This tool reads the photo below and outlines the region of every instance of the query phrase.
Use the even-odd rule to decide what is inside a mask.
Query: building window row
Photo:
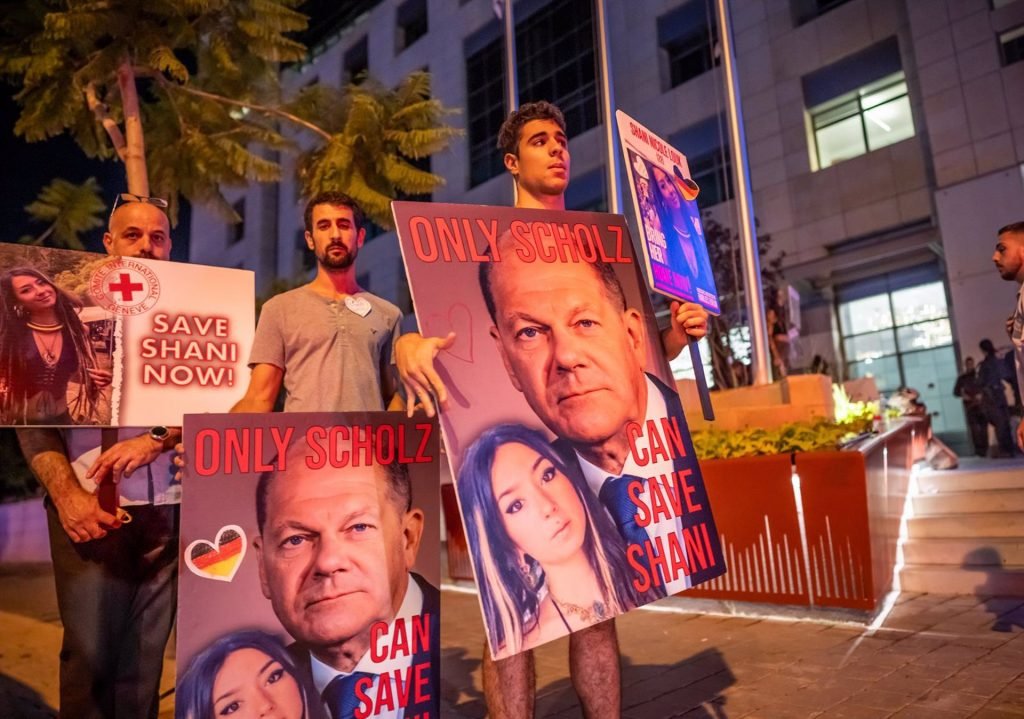
[[[504,160],[495,148],[495,139],[505,116],[503,47],[500,36],[468,56],[466,60],[467,95],[467,137],[469,145],[470,186],[475,186],[501,173]]]
[[[597,125],[600,121],[597,100],[597,74],[591,0],[554,0],[533,13],[519,20],[516,27],[517,69],[520,103],[546,99],[558,105],[564,114],[569,136],[573,137]],[[504,44],[501,25],[496,21],[465,41],[467,97],[467,121],[471,188],[503,172],[503,159],[494,142],[506,114],[505,97]],[[563,20],[572,17],[574,21],[568,25]]]
[[[657,25],[663,91],[680,85],[706,72],[719,65],[720,57],[715,16],[709,9],[707,0],[692,0],[658,18]]]

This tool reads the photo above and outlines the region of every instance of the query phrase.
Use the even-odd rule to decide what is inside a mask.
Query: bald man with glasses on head
[[[154,719],[158,716],[160,679],[164,652],[173,621],[176,596],[179,485],[174,481],[173,447],[181,435],[180,428],[155,427],[111,429],[19,429],[17,433],[24,457],[47,494],[45,501],[59,610],[64,630],[60,659],[60,716],[78,719],[111,718]],[[122,193],[116,200],[103,241],[107,254],[127,257],[169,260],[172,247],[165,199]],[[116,515],[102,508],[97,491],[102,480],[109,477],[116,484],[119,504]]]

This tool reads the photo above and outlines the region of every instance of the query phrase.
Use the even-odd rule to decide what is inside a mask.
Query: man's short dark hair
[[[505,154],[513,154],[518,156],[518,147],[521,131],[524,125],[533,120],[550,120],[556,123],[565,134],[566,126],[563,114],[557,106],[547,101],[537,101],[523,104],[506,118],[498,132],[497,147]]]
[[[343,193],[335,191],[326,191],[317,194],[308,200],[304,210],[304,223],[306,232],[312,233],[313,229],[312,219],[314,207],[321,205],[327,205],[347,207],[352,211],[354,224],[357,231],[364,227],[365,215],[355,200]]]
[[[607,296],[621,311],[625,311],[627,305],[623,288],[611,264],[600,260],[590,263],[585,263],[591,266],[596,273],[603,286]],[[478,280],[484,300],[492,321],[497,325],[497,314],[492,285],[492,274],[494,262],[486,261],[479,263],[478,272]],[[484,253],[490,258],[490,247]]]
[[[407,465],[400,463],[397,459],[391,463],[382,465],[376,465],[378,469],[383,471],[388,484],[389,495],[396,509],[401,515],[409,511],[412,507],[412,492],[411,481]],[[272,461],[276,468],[262,473],[258,481],[256,492],[256,514],[258,530],[262,536],[267,516],[267,497],[269,493],[270,485],[279,475],[287,475],[287,470],[283,472],[276,469],[277,464],[276,459]],[[292,443],[286,451],[289,455],[289,467],[293,464],[290,452],[303,439]],[[332,471],[344,474],[344,469],[325,468],[317,471]],[[398,457],[398,451],[391,456]]]
[[[1007,233],[1020,234],[1024,235],[1024,221],[1019,221],[1007,225],[1001,228],[997,232],[997,236]]]
[[[979,348],[987,355],[995,353],[995,347],[990,339],[982,339],[979,344]]]

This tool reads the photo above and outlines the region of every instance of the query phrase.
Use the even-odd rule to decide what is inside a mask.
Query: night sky
[[[0,86],[0,175],[0,241],[14,241],[26,234],[37,235],[46,227],[30,221],[23,208],[35,199],[41,189],[52,180],[58,177],[78,183],[90,177],[97,178],[108,206],[117,194],[126,190],[123,166],[118,160],[98,161],[87,158],[79,147],[66,135],[31,144],[15,136],[13,130],[19,111],[13,97],[17,89],[7,84]],[[311,16],[310,29],[298,38],[310,47],[329,37],[338,29],[377,4],[378,0],[309,0],[301,9]],[[173,259],[186,260],[188,256],[190,208],[184,201],[179,214],[179,224],[172,232],[174,243]],[[102,230],[98,229],[85,238],[87,249],[102,252]]]
[[[89,160],[69,136],[61,136],[42,142],[28,143],[14,135],[14,125],[20,111],[13,97],[16,89],[9,85],[1,85],[0,90],[0,157],[4,166],[0,178],[0,225],[3,229],[0,239],[14,241],[26,234],[37,235],[45,229],[44,225],[31,222],[23,207],[35,199],[41,189],[53,179],[58,177],[77,183],[94,176],[103,189],[103,195],[110,204],[116,194],[125,189],[123,166],[118,162],[104,162]],[[87,249],[102,251],[102,230],[95,230],[87,239]],[[176,236],[180,235],[183,228],[179,227]]]

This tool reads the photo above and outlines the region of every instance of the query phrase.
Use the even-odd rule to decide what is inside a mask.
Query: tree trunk
[[[125,152],[124,157],[127,179],[127,192],[141,196],[150,195],[145,155],[144,137],[139,107],[135,76],[130,59],[125,57],[117,72],[117,79],[121,98],[124,117]]]

